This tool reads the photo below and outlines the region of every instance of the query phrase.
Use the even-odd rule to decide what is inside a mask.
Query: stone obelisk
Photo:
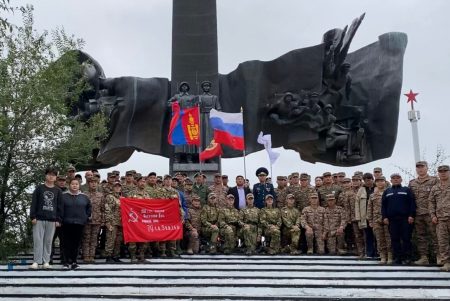
[[[184,81],[189,83],[191,89],[189,93],[198,95],[202,93],[200,86],[201,82],[207,80],[212,83],[211,93],[215,95],[219,95],[218,78],[218,57],[217,34],[217,19],[216,0],[173,0],[172,35],[172,57],[171,80],[171,95],[178,93],[178,84]],[[179,171],[186,172],[190,175],[195,172],[201,170],[208,175],[208,179],[213,172],[220,172],[220,164],[215,163],[205,164],[183,164],[173,163],[171,158],[170,163],[170,173]]]

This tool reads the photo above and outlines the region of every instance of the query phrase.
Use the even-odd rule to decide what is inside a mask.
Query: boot
[[[448,262],[444,264],[440,269],[441,271],[445,271],[446,272],[450,271],[450,263]]]
[[[380,255],[381,259],[379,263],[380,264],[386,264],[387,263],[387,259],[385,254],[382,254]]]
[[[345,255],[347,253],[345,249],[338,249],[338,254],[341,255]]]
[[[118,256],[114,257],[113,258],[114,262],[119,263],[121,263],[122,262]]]
[[[114,261],[112,257],[110,256],[109,255],[106,259],[106,263],[107,263],[109,264],[114,263]]]
[[[427,257],[428,256],[422,256],[418,259],[420,260],[415,261],[414,264],[417,265],[429,265],[429,261]]]
[[[186,252],[188,255],[193,255],[194,253],[192,249],[193,248],[188,248]]]
[[[390,252],[388,252],[387,264],[392,265],[393,263],[393,254]]]
[[[161,250],[160,257],[164,258],[167,257],[166,252],[166,250]]]
[[[437,263],[435,263],[439,266],[443,265],[442,264],[442,261],[440,256],[438,254],[436,258]]]
[[[313,248],[308,248],[307,253],[308,255],[312,255],[313,253]]]
[[[211,255],[215,255],[217,251],[216,252],[216,247],[214,246],[212,246],[209,251],[210,256]]]
[[[137,261],[136,255],[131,255],[130,259],[131,263],[136,263]]]

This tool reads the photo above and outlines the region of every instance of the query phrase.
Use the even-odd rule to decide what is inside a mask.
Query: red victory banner
[[[181,219],[179,203],[178,199],[146,199],[120,198],[121,215],[124,239],[125,243],[132,242],[146,242],[157,241],[180,240],[183,236],[183,227]]]

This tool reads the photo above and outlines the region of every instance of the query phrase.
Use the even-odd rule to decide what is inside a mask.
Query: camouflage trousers
[[[196,255],[199,251],[200,242],[199,239],[199,231],[191,231],[187,230],[186,232],[187,240],[187,249],[191,249]]]
[[[211,247],[216,246],[218,237],[219,235],[219,230],[218,228],[214,229],[205,227],[203,227],[201,233],[202,237],[210,243]]]
[[[291,230],[287,228],[283,227],[281,232],[282,234],[283,241],[288,245],[289,245],[291,250],[297,250],[299,246],[300,233],[300,229],[298,230]]]
[[[308,251],[313,251],[314,249],[314,238],[316,242],[317,249],[316,249],[318,254],[324,254],[325,250],[325,243],[322,236],[323,232],[322,229],[314,229],[310,232],[306,231],[306,234],[305,232],[307,243]]]
[[[344,233],[339,233],[338,234],[336,230],[334,230],[327,233],[327,244],[328,252],[331,254],[336,254],[336,249],[340,250],[344,249],[345,240],[344,239]]]
[[[439,247],[439,253],[441,261],[443,264],[450,263],[450,218],[444,220],[440,219],[439,218],[439,222],[437,225],[437,235]]]
[[[359,256],[364,256],[365,252],[364,233],[362,229],[360,229],[357,221],[353,221],[351,225],[353,230],[353,234],[355,239],[356,249],[357,247],[357,252]]]
[[[390,236],[389,227],[388,225],[385,225],[381,222],[377,222],[373,224],[373,230],[375,237],[377,245],[378,254],[383,258],[388,256],[389,255],[387,254],[392,252],[391,245],[391,240]]]
[[[82,246],[83,259],[94,258],[95,256],[95,251],[97,246],[98,240],[98,236],[100,229],[101,225],[86,224],[83,231]]]
[[[134,242],[130,242],[128,245],[128,249],[131,258],[135,258],[137,252],[139,255],[140,259],[144,259],[145,255],[145,253],[147,250],[149,246],[149,243],[139,242],[138,243]]]
[[[436,226],[431,221],[431,217],[427,214],[423,215],[419,215],[415,217],[415,226],[416,238],[417,250],[420,257],[428,255],[428,245],[431,239],[433,248],[433,252],[438,253],[438,243]]]
[[[245,227],[241,229],[242,237],[244,241],[244,243],[247,249],[247,251],[256,251],[258,233],[258,229],[257,225],[250,224],[246,224],[250,227],[246,228]]]
[[[161,253],[162,254],[166,254],[166,250],[169,250],[169,252],[173,252],[172,253],[176,251],[176,242],[175,240],[171,240],[169,241],[163,241],[159,242],[159,249]]]
[[[120,247],[123,240],[123,231],[122,226],[113,226],[111,231],[107,230],[106,233],[105,255],[107,257],[111,256],[115,257],[119,256],[120,252]]]
[[[264,230],[264,235],[267,241],[268,239],[269,241],[269,249],[273,250],[271,251],[279,252],[280,250],[280,242],[281,232],[279,228],[275,228],[271,229],[270,227]]]
[[[224,241],[224,251],[227,252],[232,252],[234,249],[236,245],[236,227],[232,225],[226,225],[220,229],[220,235]]]

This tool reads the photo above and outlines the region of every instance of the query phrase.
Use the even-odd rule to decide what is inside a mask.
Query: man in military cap
[[[106,243],[105,248],[106,262],[109,263],[119,262],[120,247],[123,239],[123,235],[120,206],[121,184],[120,182],[115,182],[112,186],[112,193],[106,194],[105,203],[105,223],[107,231],[106,232]]]
[[[67,184],[69,184],[69,181],[73,178],[74,178],[76,174],[76,170],[74,166],[73,165],[69,165],[69,168],[68,166],[66,176]]]
[[[222,176],[219,172],[214,175],[214,181],[213,185],[209,186],[209,190],[210,192],[214,192],[217,198],[217,207],[220,208],[226,207],[226,206],[225,202],[228,189],[228,188],[224,186],[222,180]]]
[[[306,230],[307,250],[307,254],[314,254],[314,240],[316,241],[317,249],[316,249],[318,254],[324,254],[324,217],[325,209],[319,205],[319,200],[317,192],[312,192],[309,196],[310,206],[305,207],[302,211],[301,216],[301,226]]]
[[[345,254],[344,243],[344,229],[346,225],[346,219],[344,211],[342,207],[336,205],[336,201],[335,194],[332,193],[325,196],[328,204],[327,208],[325,208],[324,217],[324,234],[323,238],[327,243],[327,247],[330,254],[336,254],[336,247],[339,254]]]
[[[259,227],[259,214],[260,210],[254,206],[254,195],[250,193],[246,197],[247,206],[239,211],[240,217],[239,225],[241,228],[242,235],[246,249],[246,255],[251,255],[255,253],[257,243],[261,240],[260,239],[261,231]]]
[[[108,173],[107,174],[107,182],[101,185],[101,191],[105,196],[109,194],[113,193],[113,185],[116,181],[116,177],[114,173],[110,172]]]
[[[300,202],[299,197],[300,184],[299,181],[299,173],[297,172],[292,172],[289,177],[289,185],[287,188],[287,194],[293,194],[295,199],[295,205],[296,205]]]
[[[93,178],[93,172],[90,170],[89,170],[85,172],[85,182],[84,184],[80,186],[80,192],[81,190],[84,194],[85,193],[89,190],[88,183],[89,185],[89,180]]]
[[[440,263],[443,264],[441,270],[446,271],[450,271],[450,198],[450,166],[446,165],[442,165],[438,167],[438,172],[439,182],[431,189],[429,197],[429,211],[432,222],[437,228],[437,236],[439,248],[439,255]]]
[[[262,234],[269,242],[267,248],[267,253],[271,255],[277,254],[280,250],[280,239],[281,233],[280,229],[282,224],[281,213],[280,209],[273,206],[274,205],[273,196],[269,194],[265,198],[265,207],[260,210],[260,223]]]
[[[255,184],[254,184],[253,188],[254,202],[254,206],[259,209],[263,208],[264,206],[265,196],[269,194],[273,195],[275,202],[277,197],[274,188],[272,184],[266,183],[266,179],[268,175],[268,171],[265,167],[261,167],[256,170],[256,176],[258,177],[259,183]]]
[[[327,172],[323,173],[323,184],[318,190],[320,204],[323,208],[327,206],[326,195],[330,194],[334,194],[336,199],[338,197],[340,192],[342,191],[340,187],[334,184],[333,181],[332,176],[330,172]]]
[[[338,172],[337,175],[337,185],[341,187],[342,187],[342,184],[343,180],[346,176],[345,172]]]
[[[236,246],[237,228],[240,219],[239,212],[234,206],[235,200],[233,194],[228,194],[226,198],[226,207],[219,209],[219,213],[218,222],[220,234],[224,241],[224,254],[231,254]]]
[[[147,175],[146,184],[146,189],[150,194],[154,191],[160,189],[162,185],[160,186],[158,186],[157,181],[158,180],[157,175],[155,172],[151,172]],[[162,178],[161,179],[162,181]]]
[[[126,197],[127,197],[131,196],[136,188],[135,182],[134,180],[133,173],[130,171],[126,171],[125,178],[125,182],[122,187],[122,195]]]
[[[210,192],[208,188],[205,183],[206,176],[199,172],[194,175],[194,183],[192,188],[192,192],[200,197],[201,202],[202,206],[206,205],[207,203],[207,197]]]
[[[286,197],[286,206],[281,209],[282,226],[281,229],[284,251],[289,252],[293,255],[299,254],[298,248],[299,246],[300,232],[301,226],[300,228],[301,221],[299,212],[297,208],[295,208],[295,198],[293,194],[288,194]]]
[[[375,180],[378,176],[379,177],[383,176],[383,171],[381,167],[376,167],[373,169],[373,173]],[[388,188],[392,186],[391,185],[389,181],[385,180],[385,183],[386,187],[384,188]]]
[[[63,192],[67,191],[68,189],[66,185],[66,176],[62,175],[58,175],[56,179],[56,186],[58,186],[62,191]]]
[[[222,182],[223,186],[227,188],[227,190],[229,189],[228,182],[229,182],[228,175],[222,175]]]
[[[358,191],[356,196],[357,198],[355,205],[355,217],[358,222],[360,229],[363,229],[364,233],[365,248],[366,252],[366,256],[371,257],[376,257],[375,241],[373,231],[371,227],[367,223],[367,205],[370,195],[373,194],[375,188],[374,183],[374,179],[373,174],[369,173],[365,173],[363,176],[363,184]]]
[[[217,207],[217,197],[215,193],[211,192],[208,196],[208,204],[203,207],[201,213],[202,233],[201,231],[202,236],[209,242],[209,250],[208,250],[210,254],[215,254],[217,251],[217,240],[219,233],[219,228],[218,221],[219,211]]]
[[[277,176],[277,188],[275,188],[275,192],[277,195],[277,207],[281,209],[281,208],[285,207],[286,203],[286,197],[288,193],[287,190],[287,177],[285,176]]]
[[[416,199],[416,216],[414,224],[415,228],[416,236],[417,251],[420,258],[414,262],[417,265],[429,265],[428,252],[428,247],[430,240],[432,244],[434,254],[438,260],[439,258],[438,245],[437,241],[436,226],[431,221],[428,205],[429,198],[432,187],[438,183],[437,177],[431,176],[428,173],[428,163],[425,161],[418,161],[416,164],[416,169],[417,177],[409,182],[409,187],[413,192]]]
[[[362,185],[361,180],[362,182],[362,177],[361,177],[357,175],[353,175],[351,179],[351,186],[354,193],[356,194],[361,186]]]
[[[384,191],[382,198],[382,215],[384,224],[389,225],[389,229],[394,258],[396,264],[410,264],[412,247],[411,241],[412,229],[416,212],[415,198],[413,192],[407,187],[401,186],[402,179],[399,173],[395,173],[391,175],[392,186]]]
[[[192,193],[193,184],[192,180],[188,178],[186,178],[183,183],[183,186],[184,188],[182,192],[186,201],[186,204],[188,208],[191,208],[192,206],[192,197],[193,191]]]
[[[191,255],[199,252],[200,241],[199,239],[201,231],[201,215],[202,209],[199,195],[191,194],[191,206],[188,210],[188,217],[185,223],[185,226],[187,238],[187,254]]]

